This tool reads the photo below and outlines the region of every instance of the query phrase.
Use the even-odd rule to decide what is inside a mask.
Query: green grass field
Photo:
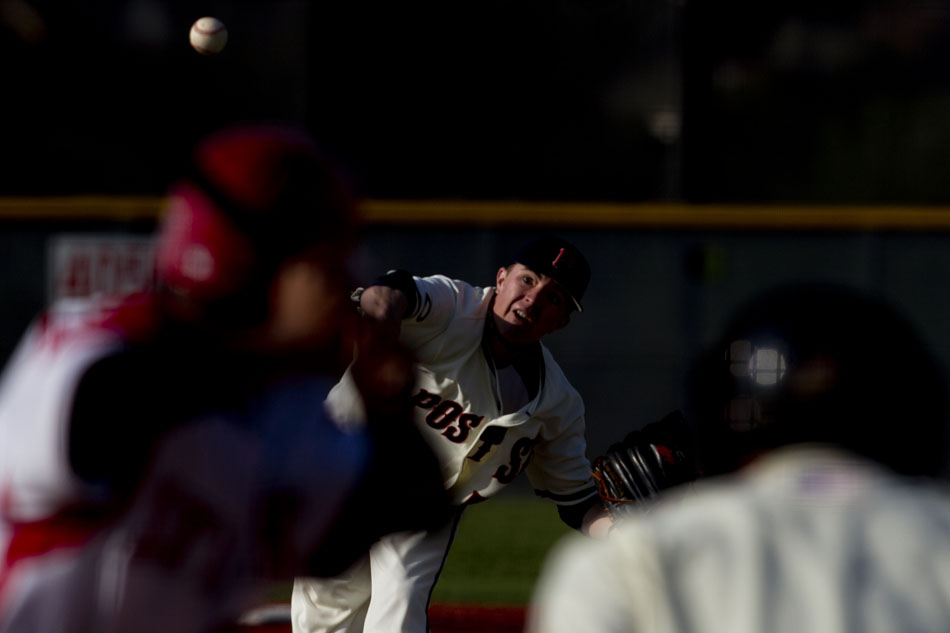
[[[544,558],[551,547],[559,538],[573,531],[560,520],[555,506],[532,495],[504,494],[498,497],[468,508],[461,519],[458,533],[432,597],[433,603],[452,603],[506,605],[525,605],[529,600]],[[290,602],[291,583],[278,583],[268,592],[267,602]]]
[[[502,496],[468,508],[462,518],[458,534],[433,595],[432,602],[454,602],[500,604],[525,604],[529,599],[545,556],[556,540],[573,531],[561,521],[553,504],[543,502],[532,495],[512,495]]]

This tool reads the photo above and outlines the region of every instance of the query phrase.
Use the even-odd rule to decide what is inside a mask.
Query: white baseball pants
[[[428,633],[427,609],[430,596],[454,538],[462,509],[446,525],[436,531],[396,533],[382,538],[371,547],[369,553],[342,575],[332,578],[299,578],[295,580],[291,601],[292,633]]]

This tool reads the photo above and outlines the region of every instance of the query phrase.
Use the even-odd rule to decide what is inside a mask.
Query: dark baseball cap
[[[573,245],[565,240],[557,237],[547,236],[531,242],[518,251],[508,264],[519,263],[535,272],[552,278],[566,290],[578,311],[582,311],[581,300],[590,280],[591,270],[588,262],[581,252]]]

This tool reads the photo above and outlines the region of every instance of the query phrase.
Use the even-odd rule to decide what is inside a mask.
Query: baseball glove
[[[674,411],[658,421],[627,434],[622,441],[612,444],[605,453],[594,460],[592,473],[598,484],[598,491],[606,509],[614,519],[632,511],[652,505],[658,493],[665,489],[694,480],[698,476],[694,463],[690,429],[680,411]]]

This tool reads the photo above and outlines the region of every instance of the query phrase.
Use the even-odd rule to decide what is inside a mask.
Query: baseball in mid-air
[[[224,23],[214,17],[207,16],[200,18],[193,23],[190,32],[190,42],[193,48],[198,52],[205,55],[212,55],[220,53],[224,48],[228,39],[228,31]]]

